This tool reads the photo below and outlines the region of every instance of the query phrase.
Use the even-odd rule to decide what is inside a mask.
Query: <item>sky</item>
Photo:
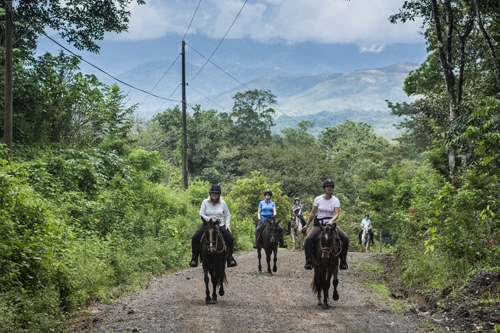
[[[390,15],[398,13],[403,1],[399,0],[250,0],[246,2],[239,0],[147,0],[147,5],[138,5],[134,2],[130,9],[132,14],[128,33],[109,35],[109,39],[143,40],[160,38],[170,34],[203,34],[212,39],[221,39],[227,34],[226,38],[233,39],[248,38],[262,43],[283,42],[290,44],[305,42],[312,42],[324,44],[353,43],[359,47],[360,52],[381,52],[388,44],[401,43],[414,43],[423,42],[423,37],[419,34],[420,22],[391,24],[388,19]]]
[[[76,50],[57,37],[55,33],[50,35],[62,45],[99,69],[82,62],[80,69],[96,75],[105,83],[107,75],[103,76],[102,71],[116,77],[141,63],[160,60],[174,60],[180,53],[181,41],[185,40],[206,58],[213,56],[213,62],[223,65],[217,58],[233,51],[234,45],[248,44],[249,48],[260,50],[261,46],[274,52],[282,46],[294,46],[293,51],[303,58],[311,47],[325,54],[334,54],[326,49],[335,48],[336,65],[335,72],[387,66],[397,61],[422,62],[426,58],[425,42],[420,32],[420,21],[390,24],[388,16],[398,13],[404,0],[247,0],[151,0],[146,0],[146,5],[139,5],[133,0],[129,8],[131,13],[128,32],[109,33],[98,44],[102,47],[99,54]],[[55,53],[62,48],[42,36],[39,41],[39,55],[47,51]],[[311,57],[302,63],[314,63],[315,57]],[[188,61],[194,61],[196,54],[190,53]],[[140,87],[149,92],[151,87]],[[197,60],[206,61],[200,56]],[[137,87],[136,83],[127,82]]]

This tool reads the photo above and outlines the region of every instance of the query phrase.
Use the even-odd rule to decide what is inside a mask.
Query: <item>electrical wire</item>
[[[196,77],[204,68],[209,61],[213,56],[220,46],[229,32],[232,28],[237,19],[241,13],[246,4],[248,0],[245,0],[240,10],[233,21],[223,37],[215,49],[207,60],[204,64],[194,76],[188,82],[188,84],[196,78]]]

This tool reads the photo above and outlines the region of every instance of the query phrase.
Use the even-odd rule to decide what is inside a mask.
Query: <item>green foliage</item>
[[[20,22],[16,27],[19,36],[24,37],[22,39],[24,46],[34,50],[40,31],[51,30],[55,30],[65,39],[79,50],[86,50],[97,53],[99,50],[99,45],[94,41],[99,41],[103,39],[106,32],[113,32],[118,33],[127,30],[130,14],[128,7],[132,0],[105,1],[96,0],[94,1],[88,1],[85,6],[73,2],[63,3],[51,1],[47,2],[27,1],[20,1],[15,8],[16,16],[15,22]],[[145,0],[137,0],[137,4],[144,4]]]
[[[43,331],[57,328],[65,314],[96,299],[109,299],[138,286],[140,282],[169,268],[186,265],[185,255],[188,250],[197,208],[190,208],[186,194],[168,188],[159,182],[164,178],[165,165],[156,154],[139,149],[124,158],[95,149],[86,151],[64,150],[37,150],[31,153],[25,152],[25,156],[37,156],[25,162],[4,163],[0,171],[0,301],[0,308],[10,308],[0,315],[0,321],[8,331]]]

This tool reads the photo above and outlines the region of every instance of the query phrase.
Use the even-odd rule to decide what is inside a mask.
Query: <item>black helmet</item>
[[[299,201],[300,203],[300,199],[301,198],[297,197],[294,199],[294,203],[295,201]]]
[[[325,188],[327,186],[332,186],[330,187],[334,188],[334,184],[333,180],[329,179],[326,179],[323,183],[323,188]]]
[[[273,195],[271,190],[270,189],[266,189],[264,193],[264,195],[269,194],[271,197]]]
[[[365,213],[365,217],[369,217],[369,214],[367,213]]]
[[[209,192],[210,193],[214,193],[221,194],[221,189],[219,185],[215,184],[213,184],[210,189]]]

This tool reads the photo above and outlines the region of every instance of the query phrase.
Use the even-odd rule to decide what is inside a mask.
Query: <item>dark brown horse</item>
[[[268,268],[268,273],[270,274],[277,271],[277,255],[279,235],[279,229],[278,222],[273,218],[267,218],[264,226],[262,227],[261,234],[257,243],[257,249],[259,264],[258,266],[259,272],[262,272],[261,257],[261,250],[263,247],[266,255],[266,260]],[[270,266],[271,255],[274,254],[274,258],[273,259],[274,263],[272,271]]]
[[[329,309],[328,298],[331,279],[333,275],[333,285],[334,289],[333,294],[333,300],[337,301],[339,297],[337,290],[338,281],[339,259],[338,257],[341,251],[342,244],[337,232],[335,223],[332,227],[328,226],[322,227],[321,225],[322,231],[319,237],[315,242],[315,249],[313,257],[314,269],[314,277],[311,285],[313,293],[316,293],[318,298],[318,305],[322,305],[323,309]],[[321,292],[323,292],[323,301],[321,301]]]
[[[206,287],[206,304],[217,304],[217,287],[219,287],[219,295],[224,296],[224,283],[227,283],[225,270],[226,258],[226,248],[223,237],[219,229],[219,220],[212,220],[214,219],[205,220],[202,218],[205,228],[201,243],[201,257],[204,274],[204,279]],[[212,285],[212,295],[210,295],[209,283],[211,279]]]

